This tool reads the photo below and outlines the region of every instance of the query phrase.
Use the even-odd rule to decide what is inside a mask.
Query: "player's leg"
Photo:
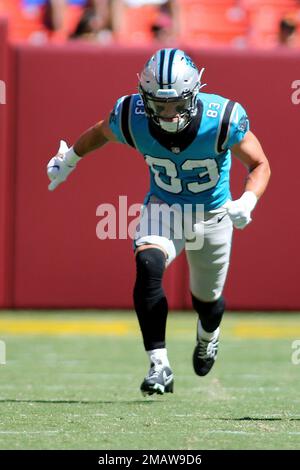
[[[174,233],[173,227],[169,228],[170,237],[163,236],[161,229],[161,221],[157,225],[153,219],[155,216],[155,212],[149,215],[144,213],[142,217],[150,217],[151,221],[147,229],[147,233],[143,232],[135,239],[136,279],[134,290],[134,304],[143,338],[144,346],[150,361],[150,369],[141,386],[142,394],[148,394],[169,392],[173,392],[173,376],[168,359],[165,339],[168,310],[168,303],[162,285],[163,277],[166,267],[173,261],[184,245],[183,240],[171,240]],[[162,218],[167,225],[168,219]]]
[[[168,303],[162,285],[163,276],[165,271],[167,254],[161,247],[157,245],[150,244],[138,247],[135,252],[136,268],[136,280],[134,288],[134,303],[141,330],[146,351],[161,350],[165,347],[165,333],[168,310]]]
[[[150,363],[150,369],[141,386],[141,390],[144,395],[156,393],[173,392],[173,374],[168,359],[165,338],[166,324],[168,312],[168,303],[162,285],[163,276],[166,266],[167,253],[158,245],[149,244],[141,246],[136,250],[136,281],[134,289],[134,304],[143,338],[144,346],[148,354]]]
[[[231,248],[232,232],[232,223],[227,215],[206,213],[205,217],[204,226],[204,242],[203,247],[200,251],[187,250],[187,256],[190,273],[190,284],[193,306],[197,313],[199,318],[197,324],[197,343],[194,351],[193,360],[194,369],[197,375],[204,376],[209,372],[213,365],[217,355],[219,340],[219,328],[223,315],[225,307],[225,303],[222,294],[229,266]]]

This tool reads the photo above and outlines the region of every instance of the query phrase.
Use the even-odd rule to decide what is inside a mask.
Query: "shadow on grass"
[[[241,421],[281,421],[285,420],[292,421],[300,421],[300,418],[279,417],[266,417],[262,418],[256,417],[248,417],[249,416],[245,417],[232,419],[230,420]],[[224,419],[226,418],[221,418]]]

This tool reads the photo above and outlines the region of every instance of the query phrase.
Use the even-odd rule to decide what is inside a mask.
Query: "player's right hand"
[[[67,143],[61,139],[59,149],[57,155],[52,158],[49,162],[47,166],[47,174],[51,182],[48,186],[48,190],[52,191],[56,189],[58,185],[65,181],[69,175],[76,167],[76,163],[72,166],[67,163],[65,158],[66,153],[69,149]]]

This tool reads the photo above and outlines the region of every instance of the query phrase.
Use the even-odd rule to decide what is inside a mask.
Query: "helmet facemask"
[[[152,56],[145,66],[139,78],[139,92],[143,100],[147,117],[154,123],[166,132],[172,133],[176,133],[180,132],[188,126],[197,113],[197,95],[199,91],[204,85],[201,84],[201,77],[204,70],[199,71],[189,56],[186,55],[184,51],[177,49],[161,49]]]
[[[191,121],[197,115],[196,97],[200,87],[200,83],[197,83],[193,90],[182,94],[179,98],[177,95],[176,90],[172,89],[164,90],[166,89],[157,90],[156,97],[142,89],[141,83],[139,85],[139,91],[144,102],[146,114],[152,121],[166,132],[175,133],[181,132]]]

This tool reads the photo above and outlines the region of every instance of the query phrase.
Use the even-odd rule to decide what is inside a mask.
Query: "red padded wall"
[[[9,304],[8,294],[9,290],[8,281],[8,275],[9,263],[11,263],[11,259],[8,252],[8,246],[9,242],[8,237],[8,225],[9,197],[8,158],[6,148],[7,142],[6,138],[7,132],[7,108],[9,105],[7,98],[7,22],[3,19],[0,18],[0,80],[6,85],[0,87],[2,91],[0,103],[0,307]]]
[[[148,174],[142,158],[133,150],[118,144],[110,144],[81,163],[66,183],[52,193],[47,191],[46,163],[57,150],[59,139],[64,137],[70,143],[86,128],[107,114],[118,96],[136,91],[136,74],[154,49],[115,49],[73,45],[65,47],[21,47],[18,51],[18,74],[16,192],[14,307],[131,307],[134,266],[130,240],[98,240],[96,236],[96,207],[103,202],[117,203],[119,195],[127,195],[129,204],[142,201],[148,186]],[[243,232],[235,232],[231,268],[226,290],[228,308],[300,308],[298,292],[299,265],[298,244],[300,228],[297,215],[299,157],[297,153],[297,134],[300,108],[291,103],[291,82],[297,78],[295,70],[299,69],[300,59],[297,53],[279,51],[273,54],[215,50],[207,52],[190,51],[198,65],[207,67],[204,78],[208,85],[205,91],[222,94],[242,103],[248,111],[253,131],[258,135],[270,160],[273,172],[270,187],[255,211],[253,223]],[[189,307],[188,278],[184,258],[182,257],[171,267],[166,280],[171,308]],[[238,162],[234,167],[232,177],[233,194],[238,197],[246,173]]]
[[[96,207],[103,202],[117,204],[119,195],[128,195],[128,203],[142,201],[147,181],[142,159],[139,155],[118,144],[106,148],[81,163],[68,182],[51,194],[47,189],[46,164],[50,156],[56,153],[60,137],[70,143],[86,128],[105,116],[119,95],[135,89],[135,75],[127,73],[129,58],[131,70],[139,70],[144,60],[142,56],[127,54],[121,55],[117,51],[101,50],[97,48],[61,48],[37,49],[24,47],[20,53],[19,74],[20,98],[18,105],[18,138],[17,193],[15,306],[76,306],[131,307],[131,287],[134,269],[130,240],[117,241],[113,240],[100,241],[96,236]],[[133,186],[133,175],[139,175]]]

